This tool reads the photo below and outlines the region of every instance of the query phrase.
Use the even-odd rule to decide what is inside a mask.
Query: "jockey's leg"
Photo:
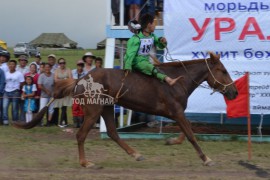
[[[139,62],[133,67],[137,70],[143,73],[148,75],[152,75],[154,76],[163,82],[164,81],[168,83],[170,85],[174,85],[177,81],[178,80],[182,77],[180,76],[178,77],[173,79],[166,75],[158,71],[158,68],[157,70],[153,64],[152,64],[147,60]]]

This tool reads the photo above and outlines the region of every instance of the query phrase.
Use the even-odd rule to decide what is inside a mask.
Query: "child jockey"
[[[162,49],[166,47],[167,41],[163,36],[159,38],[155,35],[153,33],[155,29],[154,18],[151,14],[146,14],[141,17],[141,24],[136,24],[136,21],[132,21],[129,23],[129,27],[133,33],[136,33],[128,40],[127,49],[124,59],[125,63],[124,69],[130,71],[133,69],[141,72],[148,75],[153,75],[160,80],[166,82],[170,85],[174,85],[181,76],[177,77],[178,78],[173,79],[166,75],[158,71],[153,64],[149,62],[149,58],[151,49],[154,45]],[[141,30],[140,28],[141,25]]]

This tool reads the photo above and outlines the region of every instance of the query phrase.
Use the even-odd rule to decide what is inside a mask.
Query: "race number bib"
[[[143,56],[149,55],[151,49],[153,45],[154,40],[152,39],[154,38],[144,38],[140,39],[141,43],[140,44],[140,48],[138,52],[139,55],[145,55]]]

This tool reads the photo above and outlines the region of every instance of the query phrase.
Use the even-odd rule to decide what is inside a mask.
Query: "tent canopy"
[[[70,39],[63,33],[43,33],[29,43],[37,47],[62,48],[77,48],[77,45],[78,43]]]
[[[6,50],[7,48],[7,43],[1,40],[0,41],[0,46]]]

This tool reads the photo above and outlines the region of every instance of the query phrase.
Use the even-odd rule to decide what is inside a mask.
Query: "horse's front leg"
[[[85,140],[90,130],[93,126],[95,122],[96,122],[102,111],[102,106],[97,105],[89,106],[91,105],[86,105],[84,109],[85,114],[83,123],[76,135],[78,144],[79,156],[79,161],[82,167],[100,168],[91,162],[86,160],[85,156],[84,145]]]
[[[198,144],[193,132],[191,128],[191,126],[190,122],[187,121],[185,117],[184,112],[181,112],[177,114],[175,118],[174,118],[179,125],[184,134],[187,138],[189,141],[193,146],[197,152],[199,156],[203,161],[204,165],[210,166],[213,165],[213,161],[203,153],[199,145]]]
[[[113,106],[105,106],[103,112],[102,111],[102,116],[104,119],[107,129],[107,133],[109,137],[113,140],[123,149],[127,152],[127,154],[131,155],[133,157],[138,161],[144,160],[144,158],[141,154],[137,152],[133,149],[121,139],[120,138],[116,130],[116,128],[114,120],[114,111]]]

